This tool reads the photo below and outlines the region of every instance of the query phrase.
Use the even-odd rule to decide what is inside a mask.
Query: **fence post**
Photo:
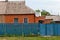
[[[23,25],[25,24],[22,24],[22,37],[24,36],[23,29]]]
[[[6,36],[7,32],[6,31],[6,25],[7,24],[3,23],[3,27],[4,35],[2,36]]]
[[[47,37],[47,24],[45,24],[45,34]]]
[[[40,23],[38,23],[38,35],[40,35]]]

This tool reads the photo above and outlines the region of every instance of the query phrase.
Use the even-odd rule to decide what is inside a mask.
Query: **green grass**
[[[54,36],[55,37],[0,37],[0,40],[60,40],[60,39],[59,35],[58,37]]]

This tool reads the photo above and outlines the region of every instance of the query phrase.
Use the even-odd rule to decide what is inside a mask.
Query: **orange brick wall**
[[[18,18],[18,23],[24,23],[24,18],[28,18],[28,23],[34,23],[34,14],[30,14],[29,16],[29,14],[23,15],[19,14],[21,15],[5,15],[5,23],[14,23],[14,18]]]
[[[30,14],[22,15],[23,14],[17,15],[12,15],[14,14],[10,15],[5,15],[5,21],[4,19],[5,23],[14,23],[14,18],[18,18],[18,23],[24,23],[24,18],[28,18],[28,23],[38,23],[40,21],[38,20],[43,20],[44,22],[42,23],[46,23],[44,24],[49,23],[53,20],[49,19],[45,19],[45,16],[35,17],[35,15],[34,14]]]
[[[38,23],[40,21],[38,20],[43,20],[44,21],[45,20],[45,16],[41,16],[39,17],[35,17],[35,23]]]
[[[53,22],[52,21],[52,19],[45,19],[44,22],[46,24]]]
[[[46,24],[51,22],[53,20],[49,19],[45,19],[45,16],[41,16],[39,17],[35,17],[35,23],[38,23],[40,21],[38,20],[43,20],[44,22],[42,23]]]

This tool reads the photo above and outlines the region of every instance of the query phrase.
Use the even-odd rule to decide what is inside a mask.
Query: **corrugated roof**
[[[25,5],[25,2],[23,1],[19,2],[21,1],[17,2],[19,1],[15,2],[17,1],[10,1],[8,2],[0,2],[0,14],[33,14],[34,12],[32,9]]]
[[[53,19],[53,21],[60,21],[60,16],[46,16],[46,19]]]

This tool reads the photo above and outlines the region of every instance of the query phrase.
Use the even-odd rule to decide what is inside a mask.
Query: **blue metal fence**
[[[46,32],[47,30],[47,35],[53,35],[53,24],[46,24],[46,30],[47,28]]]
[[[60,24],[54,24],[53,28],[54,30],[54,35],[56,35],[60,36]]]
[[[57,31],[57,35],[60,36],[60,24],[58,24]]]
[[[22,35],[22,24],[5,24],[6,31],[5,32],[5,33],[10,34],[18,34]]]
[[[21,34],[27,35],[34,34],[38,34],[38,24],[36,23],[28,23],[30,24],[24,23],[26,24],[18,23],[19,24],[13,23],[15,24],[11,23],[5,24],[7,23],[3,24],[1,22],[0,27],[0,35],[3,34],[12,34],[23,35]]]
[[[40,24],[40,32],[41,36],[50,36],[48,35],[53,36],[60,36],[60,24]]]
[[[12,34],[23,35],[21,34],[28,35],[33,34],[37,35],[40,34],[42,36],[50,36],[48,35],[54,36],[52,35],[56,36],[60,36],[60,24],[45,24],[33,23],[28,23],[30,24],[26,23],[25,24],[21,23],[17,23],[19,24],[14,23],[16,24],[10,23],[7,24],[5,23],[6,24],[0,23],[0,35],[7,34]]]
[[[4,24],[0,24],[0,35],[3,35],[5,32],[4,33],[5,29],[4,31],[5,27],[4,29]]]
[[[46,29],[45,25],[46,26],[45,24],[40,24],[40,34],[41,36],[45,36],[46,35],[46,31],[45,33],[46,30],[45,27]]]

